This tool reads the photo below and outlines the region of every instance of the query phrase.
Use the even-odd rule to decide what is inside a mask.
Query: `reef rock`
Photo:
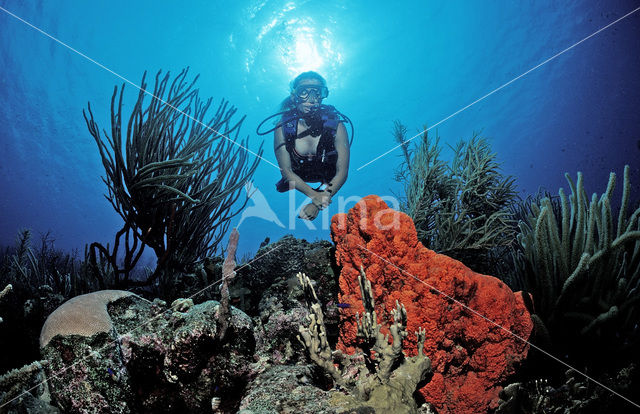
[[[320,388],[324,379],[316,366],[310,365],[275,365],[260,373],[249,385],[238,410],[238,414],[264,414],[299,413],[336,414],[336,410],[330,404],[330,393]]]
[[[237,306],[252,317],[269,310],[271,298],[275,298],[279,301],[289,297],[292,289],[297,287],[298,283],[295,275],[299,272],[304,272],[313,280],[318,283],[317,294],[325,302],[331,300],[336,290],[337,272],[332,268],[333,245],[328,241],[317,241],[310,243],[303,239],[296,239],[292,235],[288,235],[275,242],[262,246],[250,262],[238,268],[237,275],[231,286],[233,292],[241,291],[245,292],[242,303]]]
[[[387,325],[397,301],[403,303],[409,316],[406,330],[411,334],[404,342],[404,353],[409,356],[416,355],[416,332],[420,326],[426,329],[425,353],[432,361],[433,377],[420,391],[424,398],[436,408],[438,413],[475,414],[497,407],[500,384],[514,371],[518,363],[526,357],[529,347],[527,341],[532,330],[532,322],[523,302],[521,294],[513,292],[497,278],[476,273],[460,262],[425,248],[418,240],[413,221],[405,214],[391,209],[378,196],[366,196],[346,214],[338,214],[332,218],[332,237],[336,245],[336,262],[341,266],[339,300],[341,304],[340,337],[338,348],[345,352],[352,353],[356,344],[356,312],[363,314],[358,277],[361,265],[372,284],[379,323]]]
[[[196,305],[176,306],[173,310],[162,301],[152,302],[124,291],[100,291],[77,297],[64,304],[51,315],[43,328],[41,338],[41,352],[50,363],[47,373],[54,401],[66,413],[114,413],[153,412],[162,413],[211,412],[212,401],[227,409],[238,403],[247,381],[255,347],[251,318],[233,307],[225,341],[221,342],[217,335],[219,302],[209,301]]]

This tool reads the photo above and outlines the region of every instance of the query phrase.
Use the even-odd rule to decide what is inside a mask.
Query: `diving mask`
[[[329,92],[327,87],[318,85],[299,85],[294,89],[294,93],[296,97],[300,99],[305,101],[309,99],[312,94],[319,100],[323,99],[327,97]]]

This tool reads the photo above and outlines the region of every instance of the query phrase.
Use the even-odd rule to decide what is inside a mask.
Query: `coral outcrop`
[[[77,296],[64,303],[49,315],[42,329],[40,337],[40,346],[44,348],[55,335],[76,335],[90,337],[100,332],[109,333],[113,327],[110,317],[107,312],[107,305],[115,301],[120,298],[132,295],[130,292],[118,290],[105,290]]]
[[[220,304],[214,300],[195,305],[187,301],[175,301],[173,309],[158,299],[152,303],[138,296],[119,291],[89,293],[95,297],[93,301],[101,306],[102,323],[97,324],[94,318],[77,314],[88,311],[84,306],[77,306],[79,301],[88,302],[87,297],[65,306],[66,317],[58,320],[55,330],[43,329],[42,355],[50,362],[47,372],[53,398],[65,413],[196,412],[210,412],[214,401],[228,412],[233,410],[248,379],[248,373],[255,346],[252,322],[248,316],[235,308],[231,308],[225,337],[233,341],[220,341]],[[115,298],[106,306],[104,297]]]
[[[330,393],[317,386],[323,379],[319,367],[312,365],[273,365],[257,376],[249,385],[238,410],[238,414],[258,414],[301,413],[328,414],[333,414],[337,412],[330,404]]]
[[[335,345],[337,338],[338,309],[335,303],[337,299],[337,276],[339,272],[333,265],[333,244],[324,240],[311,242],[288,235],[270,244],[265,241],[256,254],[254,260],[241,265],[236,269],[237,275],[230,286],[231,302],[252,317],[255,325],[256,351],[258,359],[266,364],[293,364],[306,360],[305,352],[296,339],[299,326],[307,316],[307,309],[302,305],[303,293],[296,276],[297,272],[304,272],[315,282],[314,286],[325,311],[325,318],[330,344]]]
[[[278,241],[264,245],[257,251],[254,261],[241,266],[237,271],[238,275],[230,288],[235,291],[243,290],[247,292],[243,297],[244,306],[236,305],[251,316],[259,315],[263,311],[268,310],[265,304],[273,297],[279,302],[286,300],[292,289],[297,289],[298,282],[295,276],[298,272],[303,272],[318,283],[317,292],[322,301],[326,302],[332,299],[336,290],[337,273],[332,266],[332,244],[328,241],[319,240],[311,243],[303,239],[297,239],[290,235],[286,235]]]
[[[45,401],[48,397],[48,388],[44,368],[49,363],[45,360],[40,361],[35,361],[18,369],[14,369],[0,376],[0,413],[39,413],[56,414],[60,412]]]
[[[363,313],[358,278],[361,266],[371,282],[378,318],[383,325],[393,320],[391,310],[396,308],[396,301],[404,304],[408,316],[406,331],[415,332],[422,326],[426,331],[424,351],[432,361],[433,379],[420,390],[426,401],[434,405],[439,414],[452,413],[460,414],[485,412],[497,406],[500,383],[513,373],[517,364],[526,357],[529,347],[527,341],[532,329],[532,322],[520,294],[515,294],[502,282],[496,278],[475,273],[458,261],[431,251],[419,243],[413,221],[406,215],[391,209],[377,196],[366,196],[346,214],[337,214],[332,221],[332,237],[336,245],[336,260],[341,267],[339,299],[342,305],[339,349],[350,354],[356,344],[356,313]],[[404,342],[403,349],[407,355],[416,355],[417,339],[415,335],[409,335]]]

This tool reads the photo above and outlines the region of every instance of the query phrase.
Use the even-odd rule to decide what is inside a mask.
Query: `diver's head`
[[[322,102],[322,100],[328,96],[328,90],[325,79],[319,74],[313,71],[308,71],[297,76],[291,83],[291,91],[290,98],[300,114],[304,115],[317,110]]]

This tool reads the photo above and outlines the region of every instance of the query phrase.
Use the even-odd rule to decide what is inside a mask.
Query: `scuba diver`
[[[331,199],[347,180],[350,154],[350,145],[353,139],[353,126],[351,126],[352,136],[350,143],[344,124],[352,122],[332,106],[322,104],[322,100],[328,96],[328,90],[325,79],[317,72],[309,71],[298,75],[291,83],[290,95],[282,103],[280,112],[269,117],[260,123],[256,132],[262,136],[274,131],[274,151],[283,177],[276,184],[277,191],[284,192],[294,189],[299,191],[311,199],[311,203],[307,204],[300,210],[299,218],[311,220],[316,218],[320,209],[324,209],[331,203]],[[263,132],[259,131],[261,126],[268,120],[282,114],[281,119],[273,129]],[[316,189],[306,183],[321,183]]]

